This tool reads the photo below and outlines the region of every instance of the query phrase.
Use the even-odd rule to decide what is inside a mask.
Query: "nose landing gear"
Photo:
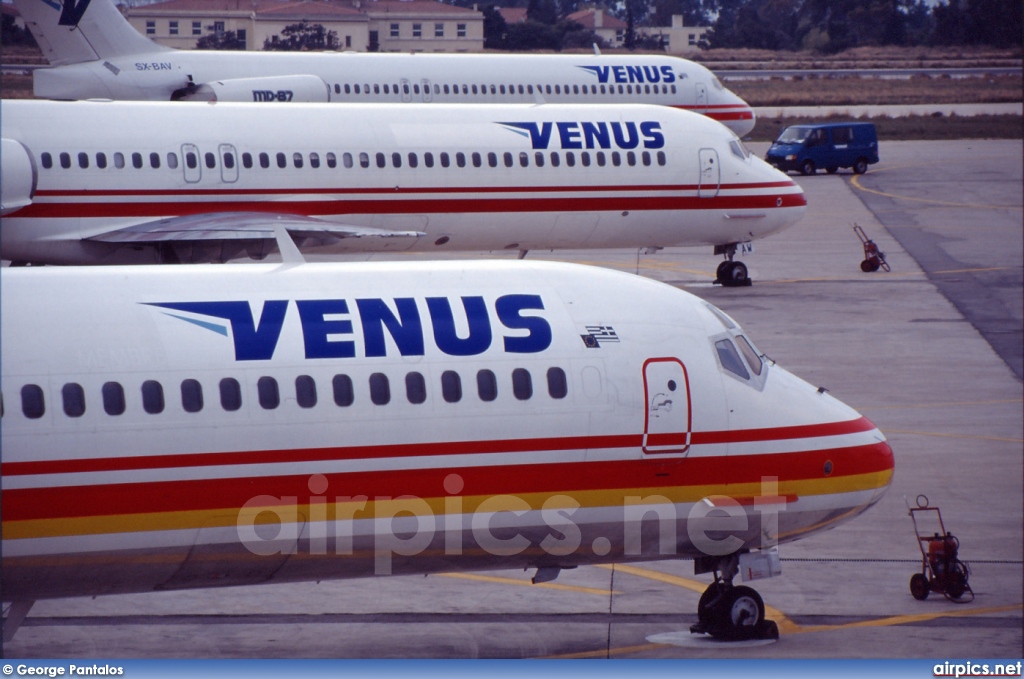
[[[717,267],[715,284],[719,284],[725,287],[740,287],[753,285],[746,266],[743,262],[733,260],[738,246],[737,242],[725,245],[715,246],[715,254],[723,254],[727,258]]]
[[[694,634],[706,634],[721,640],[779,639],[778,624],[765,618],[765,608],[761,596],[751,587],[731,584],[738,571],[738,554],[720,558],[714,568],[715,580],[703,593],[698,604],[698,622],[689,629]]]

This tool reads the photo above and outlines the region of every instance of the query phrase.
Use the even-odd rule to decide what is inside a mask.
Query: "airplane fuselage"
[[[299,230],[303,249],[328,253],[368,250],[453,251],[724,245],[763,238],[797,221],[805,209],[804,195],[794,181],[749,154],[732,132],[706,117],[655,105],[585,106],[328,105],[300,104],[284,107],[239,104],[6,101],[2,104],[4,215],[0,252],[4,259],[46,263],[130,263],[162,261],[159,248],[175,248],[180,261],[218,261],[245,252],[261,257],[267,244],[244,233],[230,215],[251,214],[309,219],[317,228]],[[345,237],[345,225],[378,229],[391,237]]]
[[[875,426],[850,408],[759,356],[742,329],[717,309],[675,288],[626,274],[561,264],[504,261],[403,264],[57,268],[0,270],[2,300],[3,592],[4,600],[455,570],[520,567],[559,568],[581,564],[728,554],[798,539],[855,516],[880,498],[892,478],[892,452]]]

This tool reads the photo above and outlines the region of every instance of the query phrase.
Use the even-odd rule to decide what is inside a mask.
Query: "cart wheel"
[[[927,578],[921,573],[915,573],[910,580],[910,590],[913,597],[918,600],[923,600],[927,599],[930,591],[930,586]]]
[[[945,593],[947,597],[954,600],[959,599],[963,596],[967,589],[967,576],[963,565],[959,561],[951,567],[951,571],[948,575],[946,585]]]
[[[862,261],[860,267],[863,272],[873,272],[878,270],[880,266],[879,261],[875,258],[870,258]]]

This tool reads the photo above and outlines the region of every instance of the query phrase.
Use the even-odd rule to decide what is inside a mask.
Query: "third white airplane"
[[[54,99],[111,98],[121,100],[152,100],[191,99],[258,102],[471,103],[650,103],[696,111],[724,123],[742,137],[754,129],[755,117],[749,105],[722,85],[712,72],[697,63],[665,55],[590,55],[347,53],[175,50],[159,45],[136,31],[109,0],[82,0],[60,4],[51,0],[15,0],[15,4],[53,67],[34,71],[35,96]]]

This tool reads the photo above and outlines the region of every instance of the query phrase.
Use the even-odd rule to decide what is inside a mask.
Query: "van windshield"
[[[780,143],[802,143],[807,139],[813,128],[805,127],[790,127],[783,131],[779,138],[776,141]]]

